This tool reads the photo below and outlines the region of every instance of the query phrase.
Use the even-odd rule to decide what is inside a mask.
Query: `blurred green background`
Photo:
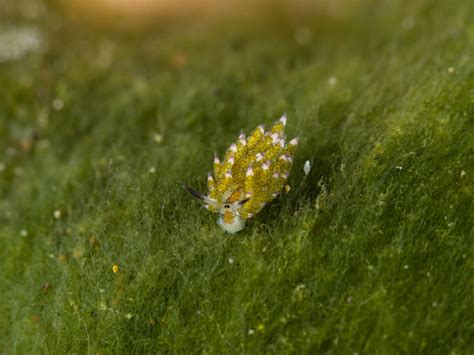
[[[470,0],[380,0],[221,2],[123,0],[81,1],[0,0],[0,349],[4,354],[51,353],[337,353],[348,354],[385,353],[468,354],[474,352],[473,228],[474,3]],[[288,116],[287,136],[301,136],[289,182],[292,190],[267,205],[238,235],[226,235],[215,223],[215,218],[181,188],[182,182],[205,192],[207,172],[211,170],[214,150],[221,155],[242,129],[247,133],[262,123],[268,126],[285,112]],[[307,177],[302,170],[306,159],[313,165]]]

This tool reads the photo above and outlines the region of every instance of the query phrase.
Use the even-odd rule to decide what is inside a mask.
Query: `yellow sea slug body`
[[[248,138],[242,133],[236,142],[230,145],[222,162],[215,156],[214,161],[214,173],[208,175],[208,195],[203,195],[188,187],[189,191],[204,204],[207,209],[221,215],[217,222],[226,232],[235,233],[245,228],[245,220],[252,217],[262,209],[265,205],[276,197],[285,185],[292,163],[292,157],[298,143],[298,137],[287,143],[284,133],[286,122],[286,116],[282,116],[269,131],[265,131],[263,126],[258,126]]]

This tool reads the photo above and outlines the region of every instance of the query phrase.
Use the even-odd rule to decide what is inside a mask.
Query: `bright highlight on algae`
[[[286,123],[286,116],[284,114],[267,132],[261,124],[247,137],[242,132],[239,136],[237,142],[230,145],[222,162],[216,155],[214,159],[214,174],[209,173],[207,181],[209,191],[207,195],[202,194],[187,186],[188,191],[201,201],[206,209],[220,215],[217,223],[226,231],[233,234],[245,228],[245,220],[252,217],[279,194],[286,182],[293,160],[293,155],[298,144],[298,138],[293,139],[287,143],[284,131]]]

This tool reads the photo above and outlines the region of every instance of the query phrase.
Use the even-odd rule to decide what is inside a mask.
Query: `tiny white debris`
[[[307,287],[303,284],[299,284],[295,289],[295,291],[298,291],[305,288]]]
[[[373,266],[371,265],[369,265],[368,268],[368,270],[373,270]]]
[[[460,177],[462,177],[466,176],[466,171],[464,170],[462,170],[460,174]],[[0,165],[0,172],[1,170],[1,163]]]
[[[448,73],[450,73],[450,74],[454,73],[454,67],[449,67],[448,69]]]
[[[404,265],[404,269],[408,269],[409,268],[408,265]]]
[[[149,171],[152,175],[153,174],[156,172],[156,168],[154,166],[150,168]]]
[[[158,144],[161,144],[163,141],[163,135],[159,133],[155,133],[157,132],[153,133],[153,141]]]
[[[52,105],[52,106],[55,110],[60,111],[64,106],[64,101],[58,98],[57,98],[53,100]]]
[[[337,83],[337,78],[335,76],[331,76],[328,80],[328,84],[331,86],[335,86]]]
[[[50,142],[49,141],[45,139],[41,139],[37,144],[38,149],[46,149],[50,146]]]
[[[305,175],[308,175],[311,170],[311,165],[309,161],[310,160],[306,160],[304,164],[303,170],[304,170]]]
[[[404,168],[401,166],[394,166],[396,169],[401,170]]]
[[[299,28],[294,34],[294,36],[296,43],[302,46],[306,45],[310,43],[313,37],[313,35],[311,31],[307,28]]]
[[[249,329],[248,332],[249,335],[254,335],[255,331],[253,329]]]
[[[129,320],[133,318],[133,315],[131,313],[127,313],[126,316],[127,319]]]
[[[413,16],[407,16],[403,19],[402,24],[402,28],[406,30],[412,30],[415,24],[415,20]]]
[[[436,308],[438,306],[437,302],[433,302],[432,305],[433,308]]]
[[[39,124],[42,128],[46,128],[48,124],[48,114],[44,110],[38,113],[37,119]]]
[[[61,211],[59,210],[55,210],[53,214],[54,218],[56,219],[60,219],[61,217]]]
[[[21,236],[24,237],[28,236],[28,234],[27,230],[21,230],[20,233]]]
[[[232,264],[234,263],[234,258],[233,257],[229,257],[228,260],[229,263]]]
[[[10,156],[15,156],[17,153],[17,149],[16,149],[13,147],[8,147],[6,150],[6,154]]]
[[[11,61],[20,59],[26,55],[27,53],[36,51],[40,49],[43,42],[43,38],[40,32],[33,28],[23,27],[15,27],[17,28],[5,29],[0,29],[0,63],[3,62]]]

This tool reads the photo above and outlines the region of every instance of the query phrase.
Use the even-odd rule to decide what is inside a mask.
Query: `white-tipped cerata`
[[[289,143],[290,145],[294,146],[298,145],[299,139],[300,138],[296,137],[292,139]]]
[[[289,161],[289,157],[291,157],[287,154],[282,154],[284,155],[281,155],[279,159],[280,159],[284,161]]]
[[[270,166],[271,162],[268,160],[263,164],[262,165],[262,169],[264,170],[268,170]]]
[[[279,134],[278,133],[274,133],[270,136],[272,139],[272,143],[274,144],[278,142],[279,138]]]
[[[229,147],[230,151],[231,151],[235,153],[236,151],[237,153],[237,147],[235,143],[233,143],[232,145],[231,143],[230,149]]]
[[[256,160],[257,162],[261,161],[264,157],[265,156],[261,153],[257,153],[256,156]]]
[[[253,171],[252,166],[249,166],[246,172],[246,175],[247,177],[254,176],[254,172]]]
[[[283,116],[278,120],[284,125],[282,126],[286,126],[287,119],[286,114],[283,114]]]

